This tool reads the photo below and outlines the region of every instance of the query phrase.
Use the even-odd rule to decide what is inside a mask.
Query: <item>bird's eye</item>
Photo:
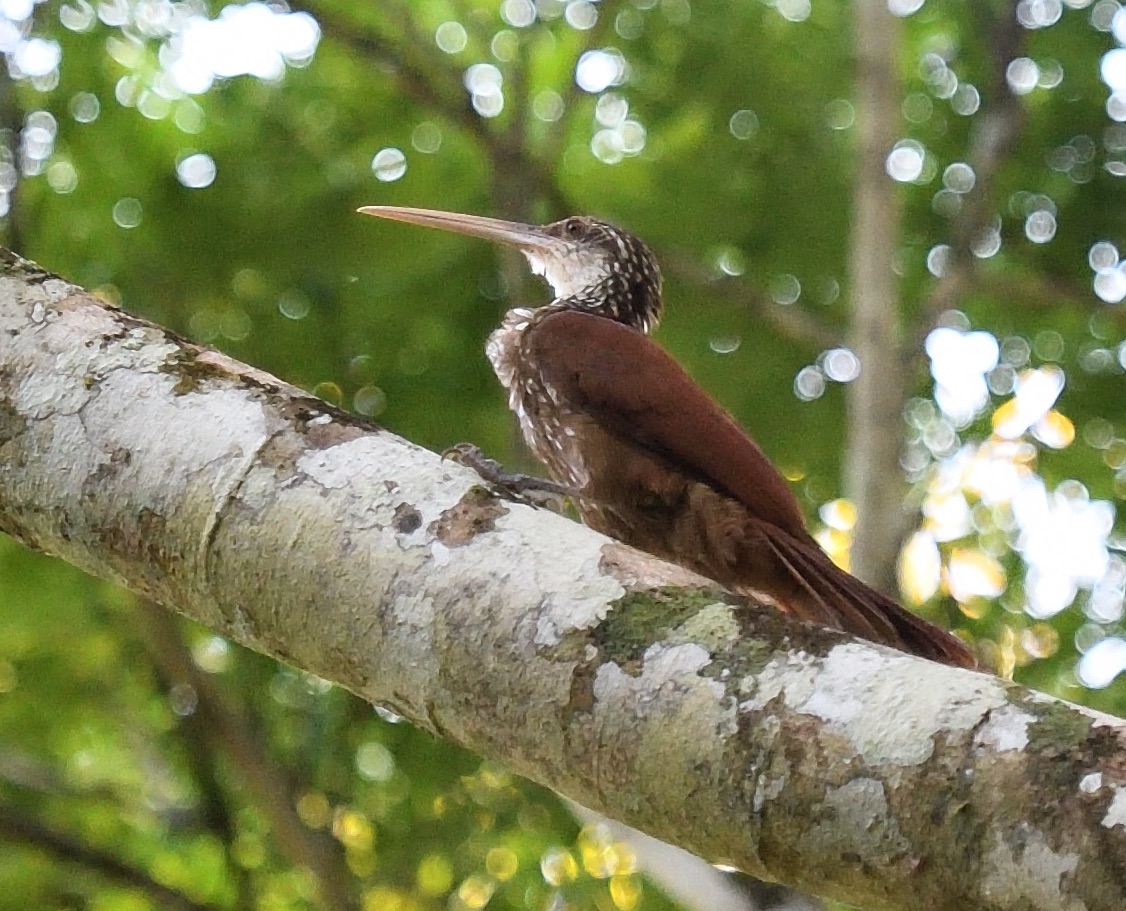
[[[580,221],[576,218],[570,218],[565,220],[562,227],[564,235],[571,238],[577,237],[580,232]]]

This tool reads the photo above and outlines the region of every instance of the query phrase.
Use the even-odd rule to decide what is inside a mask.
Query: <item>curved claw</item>
[[[563,500],[568,497],[575,498],[580,496],[579,492],[551,480],[534,476],[509,472],[499,462],[484,455],[478,447],[471,443],[460,443],[446,449],[442,454],[442,460],[449,459],[474,470],[488,483],[510,498],[534,506],[541,506],[563,513]]]
[[[467,442],[462,442],[446,448],[441,454],[442,461],[448,460],[471,467],[490,462],[500,468],[500,464],[485,456],[480,448],[474,444]]]

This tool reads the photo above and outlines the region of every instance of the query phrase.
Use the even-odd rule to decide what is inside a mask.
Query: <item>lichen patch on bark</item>
[[[1115,786],[1115,794],[1100,824],[1105,828],[1112,828],[1116,826],[1126,827],[1126,786]]]
[[[708,607],[715,604],[715,599],[707,593],[696,593],[670,588],[640,592],[631,592],[614,602],[604,618],[594,630],[596,642],[612,660],[623,666],[631,665],[640,659],[644,651],[652,642],[665,640],[670,634]]]
[[[997,832],[991,845],[987,845],[982,861],[983,876],[981,886],[982,895],[990,900],[994,907],[1023,907],[1035,911],[1084,911],[1086,905],[1077,899],[1066,899],[1062,890],[1062,878],[1074,873],[1079,862],[1078,855],[1071,853],[1057,853],[1050,848],[1043,833],[1026,828],[1018,841],[1008,842]]]
[[[814,682],[818,671],[818,663],[814,657],[800,652],[790,652],[773,659],[755,673],[742,678],[739,684],[739,696],[745,697],[739,708],[745,711],[757,712],[767,708],[770,703],[781,696],[785,705],[791,706],[804,704],[813,693]]]
[[[1029,743],[1028,729],[1030,724],[1036,720],[1034,716],[1012,705],[1005,705],[991,713],[988,720],[975,736],[975,745],[993,747],[1000,751],[1023,750]]]
[[[809,698],[796,709],[822,719],[834,731],[844,735],[868,765],[906,765],[924,762],[933,754],[936,736],[941,732],[958,733],[973,729],[989,710],[1001,707],[1007,700],[1002,682],[982,674],[969,674],[934,663],[925,671],[932,679],[921,679],[918,660],[851,643],[835,647],[825,660]]]
[[[860,777],[851,780],[840,786],[828,789],[818,817],[813,821],[802,840],[804,848],[812,855],[837,855],[846,863],[849,856],[856,856],[859,848],[868,863],[878,860],[882,864],[890,864],[909,855],[910,844],[902,835],[891,813],[883,782],[872,778]]]

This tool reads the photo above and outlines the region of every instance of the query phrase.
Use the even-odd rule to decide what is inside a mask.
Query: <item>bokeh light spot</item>
[[[392,147],[387,147],[378,151],[372,159],[371,168],[376,178],[383,182],[393,182],[403,177],[407,169],[406,157],[400,149]]]
[[[1048,27],[1058,22],[1062,14],[1062,0],[1022,0],[1017,4],[1016,18],[1025,29],[1039,29]]]
[[[747,109],[741,109],[731,115],[728,126],[731,133],[736,139],[747,140],[758,130],[759,124],[758,118],[754,111]]]
[[[335,813],[332,826],[332,833],[344,846],[352,851],[366,852],[371,850],[374,840],[374,830],[370,822],[365,815],[357,810],[345,807],[339,807]]]
[[[541,873],[545,881],[554,886],[559,887],[575,880],[580,872],[579,864],[571,852],[560,846],[546,850],[541,858]]]
[[[1091,269],[1097,273],[1107,272],[1116,268],[1119,263],[1119,252],[1113,243],[1104,241],[1095,243],[1089,250],[1088,261]]]
[[[574,29],[584,31],[591,29],[597,24],[599,14],[596,6],[588,0],[570,0],[567,5],[564,14],[565,21]]]
[[[504,0],[501,6],[501,15],[506,23],[516,28],[525,28],[533,24],[536,18],[536,9],[531,0]]]
[[[1001,249],[1002,245],[1001,226],[1000,219],[996,218],[991,225],[979,233],[971,242],[971,252],[976,258],[987,259],[997,254]]]
[[[303,12],[281,12],[259,2],[224,6],[215,20],[193,14],[184,21],[172,51],[167,56],[166,67],[175,85],[187,94],[201,94],[209,90],[215,79],[249,75],[265,80],[279,79],[287,66],[303,66],[312,59],[320,38],[320,29],[313,17]]]
[[[918,180],[923,172],[926,153],[922,144],[915,140],[900,140],[894,147],[887,157],[885,164],[886,173],[898,182],[912,182]]]
[[[1041,360],[1049,362],[1057,362],[1061,360],[1065,351],[1065,343],[1062,335],[1055,330],[1047,329],[1037,333],[1033,340],[1033,349],[1035,353]]]
[[[786,306],[792,305],[798,301],[801,295],[801,284],[797,277],[791,274],[784,274],[775,278],[770,285],[770,294],[775,303]]]
[[[411,143],[413,148],[422,153],[427,154],[436,153],[441,147],[443,138],[440,127],[436,123],[425,121],[416,126],[411,132]]]
[[[1025,234],[1032,243],[1042,244],[1050,242],[1055,236],[1057,225],[1055,215],[1050,211],[1041,209],[1033,212],[1028,215],[1025,222]]]
[[[100,104],[96,95],[89,92],[79,92],[72,96],[68,105],[71,115],[76,122],[83,123],[89,123],[94,121],[98,118],[100,111]]]
[[[488,851],[485,860],[485,867],[489,875],[502,882],[512,878],[519,869],[519,859],[515,852],[505,846],[495,846]]]
[[[465,28],[457,21],[448,21],[439,25],[435,31],[435,42],[442,51],[448,54],[456,54],[465,49],[468,41],[468,36]]]
[[[296,810],[303,823],[313,829],[321,829],[328,825],[332,817],[332,808],[326,796],[322,793],[313,791],[305,793],[299,797],[296,803]]]
[[[948,561],[947,582],[952,597],[960,603],[965,603],[978,598],[995,599],[1005,590],[1007,582],[1006,573],[999,561],[979,550],[966,548],[954,548]]]
[[[905,119],[912,123],[924,123],[932,117],[934,106],[932,99],[926,94],[922,92],[914,92],[906,96],[901,106]]]
[[[709,348],[714,352],[721,355],[726,355],[736,352],[741,347],[742,341],[741,337],[737,335],[727,335],[723,336],[719,336],[709,339]]]
[[[803,401],[812,401],[820,397],[825,393],[826,381],[824,374],[820,368],[814,365],[810,365],[801,369],[794,378],[794,393],[797,398]]]
[[[934,537],[929,531],[918,531],[911,536],[901,552],[898,565],[898,575],[900,586],[906,598],[916,605],[921,605],[937,594],[941,581],[942,558]]]
[[[956,162],[949,165],[943,172],[943,183],[946,188],[956,193],[963,194],[973,189],[976,181],[976,176],[972,167],[964,162]]]
[[[888,0],[888,9],[895,15],[899,17],[906,17],[913,14],[923,7],[924,0]]]
[[[207,635],[194,642],[191,648],[192,659],[197,666],[206,673],[217,674],[225,672],[230,668],[233,659],[230,644],[227,640],[220,636],[214,635]]]
[[[533,100],[533,112],[537,118],[545,122],[556,122],[562,117],[565,110],[565,103],[561,95],[553,90],[546,89],[539,92]]]
[[[390,751],[382,744],[377,741],[368,741],[360,746],[356,751],[355,762],[357,772],[364,778],[370,781],[381,782],[387,782],[395,772],[395,760]]]
[[[1081,683],[1088,688],[1101,689],[1110,685],[1119,674],[1126,670],[1126,639],[1116,636],[1111,636],[1103,639],[1088,650],[1080,660],[1077,669],[1077,675]]]
[[[380,388],[371,384],[360,387],[353,396],[353,407],[356,412],[367,417],[378,417],[387,407],[387,394]]]
[[[979,91],[972,84],[961,83],[954,92],[950,99],[951,106],[955,113],[961,116],[970,116],[976,113],[980,107],[981,100]]]
[[[946,244],[938,244],[931,248],[928,252],[926,259],[926,265],[929,272],[936,277],[941,277],[945,274],[949,264],[952,253],[952,248]]]
[[[811,0],[773,0],[772,4],[777,12],[785,19],[792,22],[802,22],[808,19],[812,11]]]
[[[215,162],[209,154],[200,152],[184,156],[176,165],[176,171],[178,179],[183,186],[190,188],[204,188],[209,186],[214,182],[217,172]]]
[[[143,208],[141,203],[137,198],[127,197],[118,200],[114,205],[112,211],[112,217],[115,224],[124,229],[131,229],[139,226],[143,216]]]
[[[487,905],[495,892],[496,884],[491,878],[477,874],[473,874],[466,878],[457,889],[456,896],[456,901],[450,903],[452,911],[477,911]]]
[[[1014,94],[1021,95],[1028,94],[1036,88],[1040,79],[1040,69],[1035,61],[1027,57],[1019,57],[1011,60],[1006,69],[1006,79],[1011,90]]]
[[[1069,446],[1074,441],[1076,433],[1073,422],[1059,411],[1051,410],[1034,424],[1031,429],[1036,439],[1053,449],[1063,449]]]
[[[855,124],[855,110],[851,102],[846,99],[835,99],[827,104],[825,108],[826,122],[830,129],[837,131],[847,130]]]
[[[280,313],[288,319],[299,320],[308,316],[312,305],[310,300],[306,295],[296,288],[291,288],[282,292],[278,299],[277,305]]]
[[[935,329],[926,337],[925,350],[931,361],[931,372],[936,382],[935,399],[942,411],[957,426],[965,426],[985,408],[989,401],[989,393],[985,377],[998,364],[999,348],[997,340],[991,333],[981,331],[967,332],[957,328],[946,326]]]
[[[615,907],[621,911],[634,911],[639,906],[642,896],[642,889],[641,882],[637,877],[626,875],[622,876],[614,876],[610,881],[610,894]]]
[[[52,73],[58,66],[61,59],[61,48],[56,41],[40,38],[32,38],[20,43],[16,48],[15,52],[9,59],[17,77],[41,77]]]
[[[1118,303],[1126,298],[1126,262],[1109,271],[1102,271],[1095,275],[1093,282],[1093,290],[1100,299],[1108,303]]]
[[[745,257],[737,247],[726,246],[717,251],[714,258],[714,265],[718,272],[724,275],[735,277],[744,274],[746,267]]]
[[[340,385],[333,381],[322,381],[314,386],[312,390],[313,395],[337,407],[341,406],[343,402],[343,391]]]
[[[595,109],[595,118],[599,125],[610,128],[618,126],[625,121],[629,111],[628,101],[622,96],[613,92],[607,92],[599,97]]]
[[[62,194],[69,194],[77,188],[78,174],[73,164],[68,160],[61,159],[52,162],[45,173],[48,183],[55,192]]]
[[[860,372],[860,360],[849,348],[837,347],[824,351],[819,359],[819,364],[828,379],[841,383],[849,383],[856,379]]]
[[[77,2],[63,4],[59,9],[59,19],[62,25],[69,30],[76,32],[86,32],[93,28],[96,21],[96,16],[93,8],[87,0],[77,0]]]
[[[435,897],[445,894],[453,885],[453,868],[448,858],[441,854],[430,854],[421,859],[416,872],[416,881],[419,892],[426,896]]]
[[[1030,427],[1044,417],[1056,402],[1064,387],[1065,379],[1063,371],[1055,366],[1023,371],[1017,378],[1014,397],[1002,405],[994,412],[992,420],[994,432],[1003,438],[1014,439],[1027,432]]]
[[[584,52],[576,65],[575,76],[576,84],[583,90],[592,94],[597,94],[612,86],[625,83],[628,73],[628,66],[622,53],[614,48],[604,48]]]

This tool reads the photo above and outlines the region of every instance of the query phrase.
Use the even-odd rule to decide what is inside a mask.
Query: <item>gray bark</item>
[[[6,252],[0,256],[0,528],[25,542],[182,612],[239,642],[328,679],[599,811],[703,856],[809,892],[881,909],[1076,909],[1117,911],[1126,905],[1126,724],[982,674],[955,670],[797,623],[556,516],[497,498],[470,472],[263,374],[111,307]]]

